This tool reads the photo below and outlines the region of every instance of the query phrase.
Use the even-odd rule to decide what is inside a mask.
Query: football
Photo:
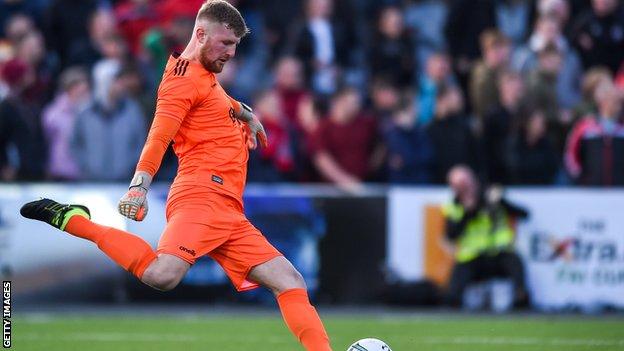
[[[367,339],[362,339],[352,344],[346,351],[392,351],[390,347],[384,342],[378,339],[372,338],[365,338]]]

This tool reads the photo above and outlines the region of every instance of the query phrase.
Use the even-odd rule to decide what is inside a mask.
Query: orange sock
[[[320,319],[314,307],[310,304],[306,289],[290,289],[278,295],[277,299],[284,321],[288,327],[307,351],[331,351],[331,349],[328,336]]]
[[[76,215],[70,218],[65,230],[69,234],[92,241],[107,255],[114,261],[126,270],[133,274],[140,279],[148,266],[157,257],[150,245],[141,238],[130,233],[110,227],[100,225],[92,222],[85,217]]]

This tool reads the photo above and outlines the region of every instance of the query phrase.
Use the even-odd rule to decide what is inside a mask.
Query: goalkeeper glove
[[[148,173],[141,171],[135,172],[135,174],[130,184],[129,189],[123,197],[119,200],[118,207],[119,213],[128,218],[137,221],[142,221],[146,216],[148,211],[147,194],[152,178]]]

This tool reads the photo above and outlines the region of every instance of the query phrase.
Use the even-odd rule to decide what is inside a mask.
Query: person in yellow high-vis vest
[[[514,250],[515,232],[511,221],[516,218],[525,218],[529,215],[525,210],[512,204],[503,198],[502,189],[495,186],[483,191],[472,170],[465,166],[456,166],[449,171],[448,182],[454,193],[453,201],[443,206],[442,211],[446,220],[446,242],[455,259],[447,294],[448,303],[457,306],[461,304],[464,290],[470,283],[495,277],[508,277],[513,282],[516,302],[527,301],[523,263]]]

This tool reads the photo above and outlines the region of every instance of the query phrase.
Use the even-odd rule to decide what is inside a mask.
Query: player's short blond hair
[[[197,14],[196,20],[200,20],[204,19],[214,21],[229,26],[237,37],[241,38],[248,34],[249,30],[240,12],[233,6],[224,0],[208,0],[202,5]]]

